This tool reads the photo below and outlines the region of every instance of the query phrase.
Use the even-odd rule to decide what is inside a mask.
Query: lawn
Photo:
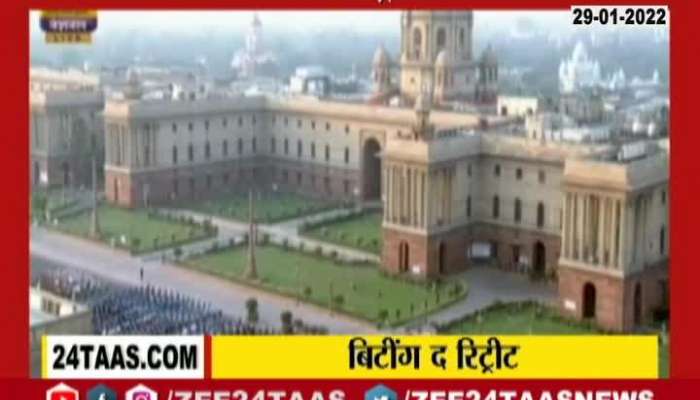
[[[483,311],[478,315],[472,315],[460,321],[455,322],[441,328],[440,332],[448,334],[481,334],[514,335],[532,334],[541,335],[562,335],[571,334],[578,335],[605,334],[596,328],[592,324],[575,321],[563,317],[555,310],[548,307],[531,303],[511,303],[495,305]],[[669,371],[669,345],[659,345],[659,360],[660,376],[666,378]]]
[[[43,222],[45,215],[46,208],[48,208],[50,213],[54,214],[69,208],[78,203],[77,200],[68,192],[64,194],[60,189],[38,190],[39,189],[31,191],[30,196],[30,217],[37,219]]]
[[[466,284],[462,282],[455,281],[434,286],[413,283],[387,277],[381,273],[376,265],[361,265],[339,264],[326,257],[270,245],[257,247],[257,258],[258,280],[251,281],[244,278],[247,261],[245,246],[225,249],[186,261],[187,267],[233,280],[252,285],[334,309],[377,323],[384,321],[392,326],[417,317],[427,311],[432,312],[464,296]],[[343,299],[341,303],[330,301],[341,295]]]
[[[316,199],[311,199],[294,193],[261,193],[255,197],[255,212],[257,221],[263,223],[274,223],[320,212],[341,206],[340,204]],[[247,221],[249,217],[249,199],[247,194],[233,194],[224,197],[192,203],[181,204],[180,207],[207,214],[243,221]]]
[[[382,234],[381,230],[382,220],[382,214],[379,212],[372,212],[354,216],[312,227],[303,233],[308,236],[319,240],[370,252],[377,254],[381,254],[382,244]]]
[[[102,205],[98,212],[101,231],[101,240],[129,250],[133,253],[142,253],[164,248],[168,248],[207,238],[216,234],[214,228],[194,223],[170,219],[152,214],[145,210],[131,210]],[[91,223],[91,212],[88,211],[62,218],[55,227],[68,233],[80,236],[88,237]]]

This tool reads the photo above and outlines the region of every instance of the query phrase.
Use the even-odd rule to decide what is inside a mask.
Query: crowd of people
[[[123,286],[88,274],[60,268],[32,272],[32,286],[54,294],[86,305],[91,309],[94,333],[108,335],[168,334],[183,335],[208,334],[261,335],[278,333],[271,328],[260,324],[249,323],[243,319],[226,315],[220,310],[214,309],[211,305],[173,291],[148,285],[133,287]]]

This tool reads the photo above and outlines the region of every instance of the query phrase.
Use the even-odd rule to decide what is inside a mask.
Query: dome
[[[384,47],[380,45],[376,50],[373,57],[373,62],[371,63],[375,66],[388,66],[390,63],[390,59],[388,54],[384,48]]]
[[[441,50],[436,58],[435,62],[435,66],[438,67],[443,67],[448,65],[449,63],[449,57],[447,51],[443,49],[444,50]]]
[[[481,62],[485,64],[492,65],[496,65],[498,64],[498,60],[496,54],[491,45],[489,45],[482,53],[481,58]]]

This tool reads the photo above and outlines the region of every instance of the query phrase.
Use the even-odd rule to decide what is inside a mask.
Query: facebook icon
[[[391,389],[384,385],[380,384],[366,391],[364,400],[397,400],[397,394]]]
[[[107,386],[101,384],[96,386],[88,391],[87,396],[87,400],[118,400],[115,392]]]

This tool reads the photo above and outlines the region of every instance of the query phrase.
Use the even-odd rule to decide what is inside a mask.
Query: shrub
[[[401,318],[401,311],[398,307],[395,311],[395,316],[396,320],[400,320]]]
[[[281,324],[282,328],[282,333],[285,334],[291,334],[293,331],[293,316],[291,312],[287,310],[284,310],[280,315]]]
[[[256,299],[254,298],[249,298],[246,302],[245,304],[247,312],[247,318],[248,322],[253,324],[257,323],[259,318],[258,311],[258,303]]]
[[[269,242],[269,234],[265,233],[264,233],[260,236],[259,241],[261,245],[267,245]]]
[[[182,249],[179,246],[174,248],[173,253],[175,257],[176,260],[179,260],[183,253]]]
[[[289,242],[288,238],[285,237],[282,241],[282,246],[283,250],[287,251],[289,246]]]
[[[343,307],[342,306],[344,303],[344,296],[340,294],[335,296],[334,295],[333,301],[334,305],[339,309]]]
[[[323,254],[323,249],[321,245],[317,245],[314,251],[315,255],[321,257]]]
[[[387,318],[388,320],[389,312],[385,309],[380,309],[378,312],[378,319],[380,323],[385,322]]]
[[[307,299],[311,297],[312,293],[312,288],[309,286],[305,286],[303,290],[303,293],[304,295]]]
[[[132,250],[138,250],[138,249],[140,246],[141,242],[140,238],[136,237],[134,237],[133,239],[132,237],[131,244]]]

